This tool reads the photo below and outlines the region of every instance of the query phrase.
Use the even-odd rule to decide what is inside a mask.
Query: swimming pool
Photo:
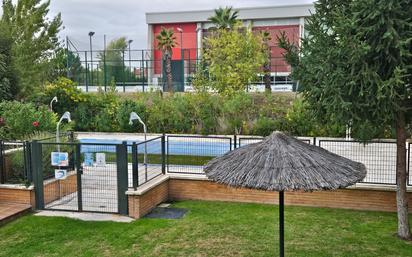
[[[230,140],[219,138],[184,138],[184,140],[179,138],[168,138],[166,145],[166,154],[171,155],[205,156],[211,156],[209,157],[219,156],[233,149]],[[128,145],[128,152],[132,152],[131,145],[134,143],[138,144],[144,141],[142,140],[129,140],[107,139],[85,138],[81,138],[79,141],[86,144],[81,146],[81,153],[90,152],[115,152],[116,148],[115,144],[122,144],[123,141],[126,141]],[[147,143],[147,154],[161,154],[161,140],[159,139]],[[143,153],[146,145],[142,144],[138,146],[138,152]]]

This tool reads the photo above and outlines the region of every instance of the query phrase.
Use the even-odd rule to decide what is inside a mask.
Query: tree
[[[260,37],[253,34],[250,28],[236,27],[232,30],[222,29],[213,32],[205,40],[205,45],[202,56],[203,69],[199,69],[195,77],[194,84],[195,88],[210,88],[226,95],[231,95],[236,92],[248,90],[246,89],[256,78],[267,58],[262,49],[263,46]]]
[[[3,11],[2,20],[7,27],[13,41],[12,53],[13,61],[18,72],[21,92],[18,94],[23,97],[30,94],[34,86],[38,86],[47,80],[47,72],[54,52],[59,46],[58,34],[61,28],[62,24],[60,13],[55,17],[48,17],[50,1],[32,0],[20,0],[14,5],[12,0],[3,0]]]
[[[269,31],[262,31],[261,33],[261,37],[263,45],[263,49],[265,56],[266,54],[266,59],[263,65],[264,78],[263,76],[263,78],[265,86],[265,91],[267,92],[271,92],[271,53],[270,42],[272,39]]]
[[[111,81],[113,78],[115,82],[125,81],[125,74],[124,53],[126,50],[128,45],[126,37],[121,37],[111,41],[106,47],[105,53],[99,53],[98,56],[99,61],[99,65],[103,70],[105,74],[102,74],[106,77],[106,81]]]
[[[167,29],[163,27],[162,28],[160,32],[156,37],[157,43],[157,48],[162,51],[163,57],[165,64],[165,71],[167,79],[167,87],[169,92],[173,92],[172,67],[171,69],[172,51],[172,50],[176,45],[176,37],[175,37],[173,29]]]
[[[75,80],[75,78],[79,77],[83,70],[81,63],[80,57],[71,51],[63,48],[60,48],[56,50],[54,55],[50,62],[50,68],[48,71],[48,81],[53,81],[57,78],[64,77]]]
[[[305,100],[314,110],[317,117],[346,124],[352,123],[352,129],[354,137],[364,140],[368,140],[379,135],[388,128],[396,130],[397,150],[396,170],[397,190],[398,237],[405,239],[411,239],[411,235],[408,217],[408,197],[406,191],[407,178],[406,161],[406,148],[405,143],[408,132],[407,128],[411,125],[412,103],[411,96],[412,72],[412,6],[409,0],[364,0],[350,1],[342,0],[336,1],[321,0],[314,4],[316,11],[308,20],[305,28],[309,35],[303,42],[299,53],[284,37],[280,38],[292,60],[296,60],[293,71],[293,77],[299,80]]]
[[[226,8],[219,7],[221,8],[215,9],[215,15],[207,19],[212,22],[218,30],[219,29],[233,29],[237,23],[238,11],[234,11],[233,12],[232,7],[224,7]]]
[[[17,85],[17,78],[15,70],[12,61],[12,40],[10,36],[5,28],[3,23],[0,20],[0,101],[7,100],[11,100],[16,93]]]

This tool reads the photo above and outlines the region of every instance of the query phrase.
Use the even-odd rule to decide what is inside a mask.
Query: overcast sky
[[[108,41],[115,38],[123,36],[133,40],[132,48],[137,49],[143,49],[147,48],[147,26],[145,20],[145,12],[169,11],[214,9],[220,6],[246,7],[259,6],[267,6],[291,4],[300,4],[314,2],[311,0],[51,0],[51,11],[50,15],[53,16],[60,12],[62,15],[64,29],[60,35],[63,40],[67,35],[73,43],[80,49],[86,50],[89,46],[88,31],[96,31],[93,41],[93,45],[94,49],[103,49],[103,35],[106,34]]]

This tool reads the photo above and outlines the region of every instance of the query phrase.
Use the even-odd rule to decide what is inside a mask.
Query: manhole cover
[[[187,209],[177,208],[170,208],[158,207],[144,217],[149,218],[154,218],[173,219],[179,219],[184,217],[188,210]]]

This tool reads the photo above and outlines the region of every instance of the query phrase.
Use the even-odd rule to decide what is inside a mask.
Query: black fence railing
[[[383,184],[388,185],[396,185],[396,142],[386,141],[373,141],[366,144],[353,140],[340,140],[328,139],[326,140],[319,140],[319,146],[329,151],[352,160],[363,163],[367,169],[367,174],[365,178],[361,183]]]
[[[165,173],[165,136],[160,136],[141,142],[133,142],[132,145],[128,145],[128,159],[130,164],[131,161],[131,166],[129,165],[129,187],[136,189],[137,187],[142,185]]]
[[[261,141],[263,137],[227,136],[170,135],[165,135],[152,138],[146,141],[127,142],[126,150],[128,177],[128,188],[136,188],[165,173],[186,174],[204,174],[203,168],[206,163],[215,157],[220,156],[236,148]],[[317,145],[332,152],[355,161],[364,163],[367,168],[367,176],[361,183],[396,185],[396,142],[388,140],[373,141],[366,144],[354,140],[304,138],[298,137],[305,143]],[[0,141],[0,183],[19,184],[28,184],[32,182],[32,151],[30,142],[12,142]],[[43,179],[50,179],[55,177],[55,169],[51,164],[51,153],[61,151],[67,152],[69,160],[68,172],[75,170],[74,159],[76,148],[72,146],[80,143],[61,143],[59,150],[53,138],[49,140],[38,141],[42,146],[42,161]],[[116,144],[101,146],[97,143],[90,144],[81,143],[81,163],[87,166],[91,158],[97,163],[97,153],[105,153],[105,164],[113,164],[117,163],[116,150]],[[409,171],[412,163],[411,148],[411,143],[407,143],[408,166],[408,185],[412,187],[412,175]],[[86,158],[87,152],[92,153],[92,157]]]
[[[0,141],[0,184],[30,184],[32,181],[31,163],[30,159],[31,153],[30,142],[24,141]]]
[[[241,147],[249,144],[256,143],[262,141],[264,137],[237,137],[238,141],[238,142],[237,146]],[[311,143],[315,141],[310,140],[312,139],[303,138],[297,138],[304,142],[309,144],[313,144]]]
[[[166,89],[166,72],[165,63],[162,57],[162,51],[157,49],[142,49],[138,50],[134,49],[80,51],[76,49],[67,49],[66,72],[66,76],[77,83],[80,88],[87,92],[91,92],[96,91],[98,87],[105,91],[115,86],[119,92],[145,92],[154,89]],[[174,91],[178,92],[191,91],[193,79],[202,62],[200,57],[201,49],[193,48],[183,48],[177,47],[174,51],[171,62]],[[282,86],[291,87],[295,85],[289,76],[291,69],[285,60],[283,56],[279,54],[276,47],[272,47],[272,53],[269,57],[268,67],[270,70],[270,81],[272,86]],[[259,90],[264,90],[264,74],[262,66],[261,71],[251,83],[248,90],[252,90],[253,87],[259,87]]]
[[[203,166],[209,161],[215,157],[220,156],[233,149],[232,146],[232,137],[216,136],[194,136],[172,135],[168,135],[166,138],[166,159],[167,171],[168,173],[189,174],[203,174]]]

